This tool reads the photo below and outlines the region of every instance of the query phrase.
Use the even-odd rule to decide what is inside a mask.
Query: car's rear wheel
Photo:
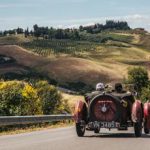
[[[150,130],[146,127],[147,121],[145,121],[144,126],[144,132],[145,134],[149,134],[150,132]]]
[[[146,128],[144,128],[144,132],[145,134],[149,134],[150,132],[150,130]]]
[[[100,128],[95,128],[94,131],[94,133],[99,133],[100,132]]]
[[[134,128],[136,138],[137,137],[141,137],[142,133],[142,122],[137,122],[135,123],[134,124]]]
[[[76,123],[76,132],[79,137],[83,137],[85,133],[85,125],[80,122],[81,123]]]

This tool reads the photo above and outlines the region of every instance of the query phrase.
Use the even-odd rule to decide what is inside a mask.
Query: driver
[[[125,93],[127,92],[123,90],[123,87],[121,83],[116,83],[115,86],[115,92],[120,93]]]

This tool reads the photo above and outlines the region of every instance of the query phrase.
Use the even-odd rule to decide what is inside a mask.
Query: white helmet
[[[99,91],[106,89],[105,88],[104,84],[102,83],[98,83],[96,86],[96,90]]]

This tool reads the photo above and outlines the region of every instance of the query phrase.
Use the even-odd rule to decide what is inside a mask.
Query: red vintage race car
[[[147,135],[148,134],[150,133],[150,102],[146,102],[144,105],[144,131]]]
[[[86,101],[78,101],[75,107],[74,120],[75,118],[76,129],[77,135],[80,137],[84,136],[85,130],[90,130],[96,132],[94,133],[99,133],[101,128],[107,128],[109,129],[116,128],[119,130],[127,130],[129,126],[130,127],[134,127],[135,135],[136,137],[140,137],[142,134],[142,127],[144,123],[144,130],[146,134],[149,133],[150,125],[150,103],[146,103],[143,108],[143,105],[140,100],[135,100],[134,96],[130,93],[125,92],[121,93],[108,93],[104,91],[104,92],[101,93],[95,96],[91,99],[90,98],[88,99],[87,97]]]

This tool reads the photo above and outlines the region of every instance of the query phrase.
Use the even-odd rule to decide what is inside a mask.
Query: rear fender
[[[140,100],[136,100],[133,104],[132,109],[132,115],[131,113],[132,120],[134,123],[139,122],[141,122],[143,118],[143,106]]]
[[[145,127],[148,129],[150,129],[150,102],[146,102],[144,105],[144,113]]]
[[[87,104],[85,102],[81,101],[77,101],[77,103],[75,105],[74,119],[76,123],[82,122],[80,121],[83,120],[86,122],[87,120]]]

